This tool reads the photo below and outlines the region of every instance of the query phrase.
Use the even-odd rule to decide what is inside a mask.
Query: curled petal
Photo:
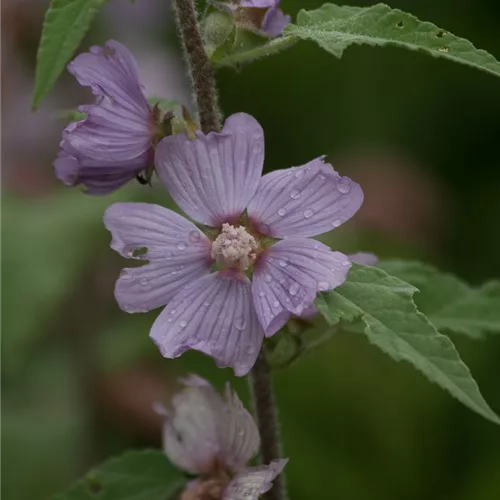
[[[122,309],[128,312],[145,312],[165,304],[187,284],[209,273],[212,265],[210,257],[210,243],[207,237],[189,221],[172,211],[154,204],[138,203],[116,203],[107,209],[104,216],[104,224],[112,234],[112,248],[125,257],[137,258],[151,262],[140,267],[128,268],[123,270],[116,284],[115,291],[116,300]]]
[[[254,457],[257,452],[260,445],[260,439],[258,431],[252,416],[244,407],[236,392],[231,390],[229,384],[226,384],[225,397],[226,402],[224,410],[224,414],[220,420],[219,431],[221,446],[219,458],[220,462],[226,465],[229,470],[237,471],[244,467],[248,461]]]
[[[248,205],[248,214],[257,230],[270,236],[279,238],[315,236],[334,229],[352,217],[361,206],[363,199],[363,193],[360,186],[347,177],[342,177],[328,164],[322,158],[318,158],[303,166],[274,171],[262,177],[255,195]]]
[[[208,384],[203,386],[188,386],[173,397],[171,410],[163,411],[161,415],[165,417],[163,432],[163,445],[165,452],[171,461],[178,467],[192,474],[207,474],[211,472],[220,449],[219,429],[220,418],[224,413],[224,403],[219,394]]]
[[[288,460],[285,459],[281,460],[276,460],[267,466],[262,466],[250,468],[242,471],[235,476],[225,490],[222,500],[256,500],[264,493],[270,490],[272,483],[276,476],[282,472]]]
[[[264,33],[272,37],[280,35],[284,29],[291,21],[291,17],[283,13],[283,11],[277,7],[271,7],[266,13],[262,24],[261,29]]]
[[[304,238],[290,238],[281,241],[270,247],[260,258],[254,275],[253,290],[253,297],[257,313],[267,336],[273,335],[288,319],[286,312],[300,316],[312,305],[318,291],[330,290],[343,283],[351,265],[349,258],[340,252],[334,252],[327,246],[315,240]]]
[[[174,397],[171,411],[158,404],[155,408],[157,413],[165,418],[164,433],[164,447],[169,458],[181,468],[191,473],[208,474],[214,466],[222,467],[227,471],[240,471],[256,453],[260,443],[258,431],[251,415],[243,406],[236,393],[227,384],[224,401],[207,381],[195,375],[191,375],[182,381],[187,387]]]
[[[156,151],[155,162],[157,173],[169,191],[172,197],[187,215],[201,223],[212,226],[219,226],[224,222],[233,222],[239,217],[254,194],[261,176],[264,158],[264,138],[262,128],[254,118],[247,114],[240,113],[233,115],[226,120],[223,130],[219,133],[212,132],[206,135],[197,132],[195,140],[190,140],[184,133],[168,137],[161,140]]]
[[[263,340],[263,332],[256,315],[251,296],[251,285],[248,279],[242,275],[231,272],[217,272],[201,278],[185,286],[170,302],[154,323],[150,335],[159,348],[163,356],[169,358],[176,358],[189,349],[197,350],[213,357],[219,367],[232,367],[237,376],[246,375],[254,365]]]

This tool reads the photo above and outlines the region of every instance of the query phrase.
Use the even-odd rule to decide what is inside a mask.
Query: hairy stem
[[[205,134],[211,131],[220,131],[220,125],[214,79],[211,63],[205,51],[197,20],[196,11],[193,0],[174,0],[174,4],[179,28],[188,62],[196,100],[201,128]]]
[[[263,464],[268,464],[273,460],[281,458],[281,446],[279,432],[279,425],[276,404],[272,386],[270,368],[265,355],[264,349],[262,349],[250,375],[251,390],[253,397],[254,409],[261,439],[260,459]],[[262,496],[266,500],[286,500],[286,492],[283,474],[279,474],[275,479],[271,490]]]

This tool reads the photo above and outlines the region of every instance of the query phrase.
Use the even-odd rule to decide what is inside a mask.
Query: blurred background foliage
[[[66,72],[37,114],[29,113],[36,49],[47,0],[3,0],[2,5],[2,189],[2,492],[5,500],[44,500],[66,488],[92,465],[129,447],[160,446],[160,423],[150,409],[154,399],[168,401],[180,374],[193,370],[221,385],[232,376],[230,370],[217,370],[211,360],[192,352],[175,361],[162,360],[147,335],[158,312],[131,316],[119,310],[113,299],[114,282],[125,261],[112,252],[101,219],[104,209],[115,200],[146,200],[173,206],[158,181],[153,189],[133,184],[108,198],[93,198],[63,187],[53,177],[52,165],[64,123],[57,114],[92,98]],[[217,73],[222,110],[226,115],[241,110],[255,115],[266,131],[266,170],[298,165],[325,153],[338,170],[363,184],[366,204],[350,223],[325,238],[339,251],[373,251],[383,257],[413,257],[433,263],[474,283],[500,275],[498,220],[500,216],[500,82],[494,77],[458,65],[402,50],[351,47],[340,62],[308,42],[235,71],[224,69]],[[286,470],[292,499],[407,500],[491,500],[500,498],[500,430],[466,409],[404,364],[396,365],[361,338],[341,334],[276,378],[286,455],[292,458]],[[114,38],[127,44],[137,58],[148,93],[191,103],[168,0],[110,0],[98,17],[82,48]],[[500,58],[500,3],[494,0],[393,0],[390,4],[466,38]],[[453,338],[494,410],[500,413],[500,341],[498,337],[482,342]],[[300,7],[315,8],[323,2],[312,0],[282,0],[283,9],[294,16]],[[233,380],[238,391],[247,398],[246,381]]]

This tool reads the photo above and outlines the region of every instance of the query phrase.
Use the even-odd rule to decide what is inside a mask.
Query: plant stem
[[[205,51],[197,20],[196,11],[193,0],[174,0],[174,4],[179,28],[189,66],[190,73],[199,114],[200,125],[203,133],[207,134],[211,131],[220,131],[220,123],[216,99],[217,101],[214,79],[211,63]]]
[[[253,397],[254,409],[261,440],[260,458],[263,464],[268,464],[273,460],[281,458],[281,446],[279,434],[279,425],[276,404],[272,386],[270,368],[265,355],[264,349],[262,349],[252,370],[250,377],[251,390]],[[286,491],[283,474],[279,474],[274,480],[272,489],[263,495],[264,500],[286,500]]]

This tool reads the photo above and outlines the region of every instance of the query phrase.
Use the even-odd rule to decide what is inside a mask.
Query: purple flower
[[[334,229],[352,217],[362,204],[363,194],[359,185],[340,175],[320,157],[302,166],[273,172],[261,177],[264,158],[264,138],[262,128],[252,116],[240,112],[228,118],[221,133],[197,134],[193,141],[184,134],[166,137],[159,143],[155,159],[156,171],[178,205],[194,220],[213,229],[207,230],[208,237],[193,224],[178,214],[157,205],[138,203],[116,203],[105,212],[104,221],[113,236],[111,247],[123,256],[149,260],[149,264],[139,267],[124,269],[116,285],[115,296],[121,308],[128,312],[143,312],[168,304],[153,325],[150,335],[164,357],[174,358],[191,348],[214,357],[220,367],[232,366],[237,376],[245,375],[254,365],[264,337],[274,335],[293,315],[299,315],[312,304],[318,291],[333,289],[343,283],[351,265],[348,257],[309,237]],[[253,271],[253,282],[246,274]]]
[[[95,104],[79,106],[79,111],[86,113],[87,117],[66,127],[60,144],[61,150],[54,164],[57,177],[69,186],[84,184],[89,194],[105,194],[115,190],[135,177],[143,170],[153,163],[152,143],[155,136],[155,124],[152,107],[148,103],[139,80],[137,65],[131,53],[121,44],[115,41],[108,41],[104,47],[92,47],[89,53],[81,54],[68,65],[68,69],[77,79],[82,86],[88,86],[97,97]]]
[[[236,393],[227,384],[224,399],[214,390],[208,382],[192,374],[188,379],[184,380],[185,388],[173,397],[171,411],[160,405],[156,405],[156,411],[165,418],[163,430],[163,445],[166,454],[173,464],[189,473],[201,477],[190,482],[180,498],[184,500],[192,500],[204,498],[211,498],[225,500],[257,500],[259,496],[270,489],[274,479],[285,467],[287,460],[275,460],[268,465],[248,468],[246,463],[256,455],[260,444],[260,437],[252,417],[243,406]]]
[[[234,0],[227,2],[221,2],[217,0],[210,0],[210,3],[219,9],[224,10],[232,14],[236,25],[240,28],[258,32],[273,37],[280,35],[284,28],[290,23],[291,19],[290,15],[285,15],[279,6],[281,0]]]

